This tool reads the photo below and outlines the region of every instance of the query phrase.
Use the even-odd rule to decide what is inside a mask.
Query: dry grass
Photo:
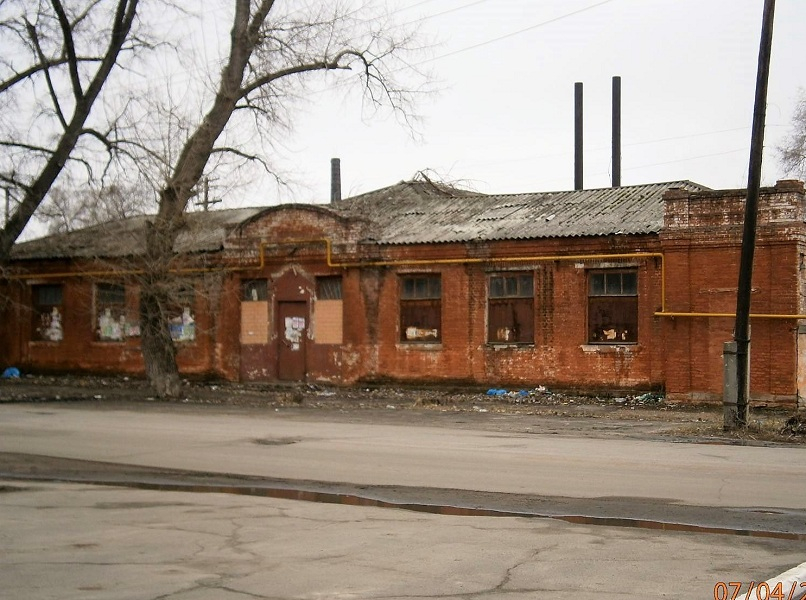
[[[715,442],[745,444],[750,445],[776,443],[789,444],[801,444],[806,445],[806,412],[802,411],[796,412],[765,411],[751,414],[750,421],[746,427],[733,430],[725,430],[722,422],[715,419],[687,425],[674,430],[674,435],[709,439]]]

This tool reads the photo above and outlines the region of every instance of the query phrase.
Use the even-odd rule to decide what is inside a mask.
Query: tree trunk
[[[170,333],[169,306],[172,291],[170,265],[173,258],[173,247],[179,226],[179,218],[169,219],[159,214],[155,222],[147,225],[146,248],[146,264],[141,282],[140,299],[141,347],[147,377],[156,394],[161,397],[177,398],[180,392],[180,382],[178,368],[176,362],[176,349]]]
[[[152,279],[140,288],[140,302],[141,346],[148,380],[157,395],[161,397],[175,398],[179,397],[181,385],[176,360],[176,350],[170,334],[169,322],[165,312],[169,298],[165,286]]]

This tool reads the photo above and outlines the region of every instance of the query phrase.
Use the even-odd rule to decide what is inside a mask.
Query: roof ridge
[[[708,187],[689,180],[672,180],[674,181],[624,185],[615,187],[607,186],[592,188],[584,188],[580,190],[558,190],[527,192],[514,192],[494,194],[478,194],[487,197],[533,196],[536,195],[546,195],[567,194],[591,192],[599,192],[607,190],[614,190],[651,187],[653,188],[672,187],[676,184],[685,184],[703,190],[711,190]]]

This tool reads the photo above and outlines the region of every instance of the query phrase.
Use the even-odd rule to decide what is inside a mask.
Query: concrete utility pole
[[[746,203],[737,295],[737,304],[734,336],[735,346],[735,376],[736,400],[735,410],[731,408],[728,393],[729,370],[726,365],[724,429],[732,429],[747,426],[749,414],[749,364],[750,334],[749,319],[751,298],[753,263],[756,235],[756,226],[763,154],[767,95],[773,28],[775,0],[765,0],[758,64]],[[726,347],[726,357],[730,353]]]

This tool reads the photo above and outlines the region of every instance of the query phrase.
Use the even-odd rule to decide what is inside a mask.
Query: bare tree
[[[786,172],[806,180],[806,91],[801,90],[792,120],[792,129],[781,145],[777,148],[782,165]]]
[[[76,189],[54,186],[35,214],[36,219],[47,226],[49,234],[63,233],[148,213],[154,207],[147,195],[148,189],[141,186],[131,186],[123,187],[114,183],[96,188],[88,186]]]
[[[348,82],[359,83],[370,105],[390,107],[405,120],[411,117],[411,101],[416,90],[399,84],[395,77],[400,65],[395,62],[411,44],[412,38],[395,29],[385,29],[386,23],[374,19],[366,7],[349,10],[338,4],[311,2],[309,6],[282,0],[236,0],[228,51],[216,85],[214,99],[200,121],[186,130],[188,134],[175,160],[171,161],[159,193],[159,208],[149,227],[140,300],[141,344],[148,377],[157,394],[174,397],[180,391],[175,349],[165,317],[170,300],[171,266],[175,258],[174,245],[185,224],[184,215],[190,200],[212,157],[225,153],[246,160],[269,165],[259,152],[252,153],[226,136],[228,127],[248,122],[259,131],[283,126],[282,116],[298,92],[304,91],[305,79],[315,72],[344,72]],[[134,144],[121,140],[119,147],[129,152],[142,147],[142,139]]]
[[[0,231],[0,265],[7,262],[11,248],[69,161],[82,159],[72,157],[81,136],[97,134],[86,126],[90,113],[122,52],[133,43],[130,37],[137,13],[138,0],[87,0],[66,5],[60,0],[41,1],[5,0],[0,3],[0,37],[4,49],[0,63],[0,93],[4,107],[0,121],[0,145],[4,150],[0,160],[0,181],[16,202],[15,211],[6,217],[5,227]]]

